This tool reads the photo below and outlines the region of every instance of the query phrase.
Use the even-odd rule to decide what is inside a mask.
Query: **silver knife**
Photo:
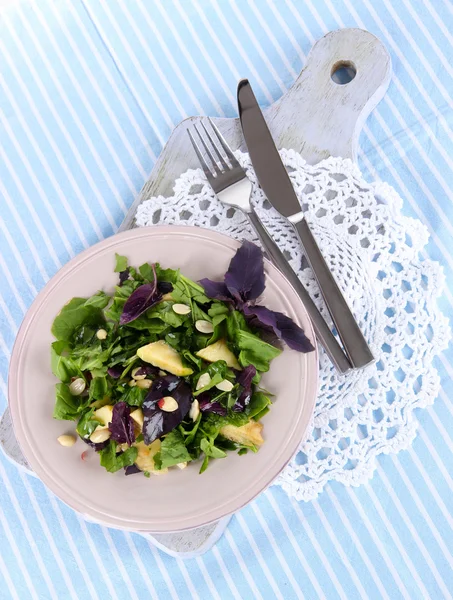
[[[353,368],[361,368],[374,361],[373,355],[314,238],[305,219],[290,179],[273,140],[263,115],[248,80],[239,81],[237,94],[240,119],[243,133],[254,169],[260,184],[268,200],[282,216],[286,217],[293,227],[302,245],[306,257],[313,271],[325,302]]]

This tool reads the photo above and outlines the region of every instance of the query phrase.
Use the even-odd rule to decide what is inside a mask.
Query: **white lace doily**
[[[320,380],[319,395],[310,432],[295,457],[275,482],[296,499],[312,500],[330,479],[357,486],[372,476],[377,454],[396,452],[409,446],[415,437],[417,423],[413,414],[414,410],[432,403],[438,394],[440,381],[432,360],[448,345],[450,334],[447,318],[440,312],[436,302],[444,286],[443,269],[438,263],[422,257],[421,253],[428,240],[428,232],[421,222],[401,215],[402,200],[390,186],[384,183],[366,183],[354,162],[332,157],[314,166],[307,165],[297,152],[282,150],[281,155],[288,169],[303,210],[321,248],[377,358],[376,363],[365,369],[342,376],[337,374],[324,352],[320,352]],[[163,223],[196,225],[213,229],[240,240],[244,238],[258,240],[245,218],[239,211],[223,205],[216,199],[201,170],[189,170],[176,181],[173,198],[152,198],[142,203],[137,210],[136,223],[141,226]],[[263,221],[326,316],[313,276],[304,259],[293,231],[268,203],[256,180],[248,155],[238,153],[237,157],[254,183],[252,202]]]

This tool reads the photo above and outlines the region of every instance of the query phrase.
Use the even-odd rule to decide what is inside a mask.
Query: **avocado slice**
[[[224,426],[220,429],[220,434],[232,441],[245,446],[261,446],[264,442],[261,433],[263,425],[251,419],[249,422],[244,425],[239,427],[234,425],[229,424]]]
[[[170,346],[164,340],[160,340],[142,347],[137,350],[137,354],[140,359],[176,376],[184,377],[192,374],[193,370],[183,365],[180,355]]]
[[[216,342],[204,348],[196,353],[197,356],[208,362],[212,363],[221,360],[225,361],[228,367],[238,370],[243,370],[235,356],[228,347],[225,339],[221,339]]]

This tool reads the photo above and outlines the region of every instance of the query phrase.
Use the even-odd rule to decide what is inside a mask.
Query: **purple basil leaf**
[[[306,353],[314,350],[314,348],[302,329],[297,325],[287,316],[282,313],[270,310],[263,306],[244,306],[244,314],[247,316],[255,316],[258,322],[266,327],[271,327],[278,338],[282,340],[291,348],[297,351]]]
[[[158,290],[154,264],[152,266],[154,273],[154,279],[153,283],[144,284],[139,287],[130,295],[125,304],[120,319],[120,325],[126,324],[134,320],[140,316],[155,304],[161,300],[162,296]]]
[[[135,374],[137,376],[145,375],[146,376],[157,376],[159,373],[160,369],[151,365],[144,365],[139,367]]]
[[[236,378],[236,382],[240,384],[243,389],[238,399],[231,409],[235,412],[242,412],[249,403],[252,395],[252,381],[256,374],[256,369],[253,365],[249,365],[237,374]]]
[[[120,365],[114,365],[114,366],[107,369],[107,372],[112,378],[117,379],[120,377],[124,369],[124,367]]]
[[[252,381],[256,374],[256,368],[252,365],[246,367],[241,371],[239,371],[236,377],[236,381],[244,388],[251,388],[252,384]]]
[[[113,406],[112,421],[108,426],[112,439],[121,444],[126,443],[130,446],[135,441],[134,422],[130,415],[130,407],[124,402],[119,402]]]
[[[119,273],[119,286],[121,287],[129,277],[129,273],[130,273],[129,269],[125,269],[125,270]]]
[[[217,282],[206,278],[199,281],[200,285],[204,288],[205,294],[210,298],[228,302],[231,302],[233,299],[230,294],[227,287],[224,282]]]
[[[263,261],[263,254],[259,247],[245,239],[240,247],[237,251],[230,263],[229,268],[225,276],[224,280],[230,294],[239,302],[244,302],[254,300],[260,296],[265,288],[265,279]]]
[[[124,471],[126,476],[138,473],[142,473],[142,472],[134,463],[133,465],[129,465],[126,467],[124,467]]]
[[[188,413],[191,405],[192,395],[190,386],[177,376],[171,375],[155,379],[152,386],[143,403],[142,408],[144,417],[143,432],[145,444],[149,445],[155,440],[168,433],[180,424]],[[166,396],[170,396],[174,398],[178,404],[178,409],[172,412],[163,411],[158,405],[159,400]]]
[[[158,291],[162,294],[166,294],[172,292],[173,290],[173,285],[169,282],[162,281],[157,283],[157,287]]]
[[[217,414],[221,416],[226,416],[228,410],[218,402],[212,402],[210,395],[207,391],[198,397],[200,411],[208,413],[213,413]]]

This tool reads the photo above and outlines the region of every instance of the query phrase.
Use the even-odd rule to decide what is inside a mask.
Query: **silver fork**
[[[335,367],[343,374],[352,368],[350,362],[305,288],[279,248],[267,232],[253,208],[250,202],[250,197],[252,186],[244,170],[240,165],[220,132],[211,119],[208,119],[213,133],[209,132],[203,121],[199,121],[203,132],[194,123],[193,130],[198,135],[198,144],[189,128],[187,131],[191,141],[207,179],[220,201],[242,211],[253,226],[269,258],[286,277],[299,295],[312,321],[317,338],[325,349]],[[218,143],[223,152],[219,148]]]

